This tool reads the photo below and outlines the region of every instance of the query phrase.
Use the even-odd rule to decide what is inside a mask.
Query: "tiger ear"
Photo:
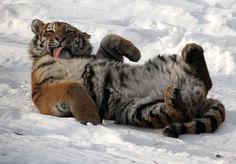
[[[31,27],[33,33],[38,34],[39,33],[41,28],[45,25],[45,23],[38,19],[34,19],[32,22]]]
[[[83,37],[87,38],[85,39],[90,39],[91,37],[92,36],[86,33],[87,32],[82,32]]]

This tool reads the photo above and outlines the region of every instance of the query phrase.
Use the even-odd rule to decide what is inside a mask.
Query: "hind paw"
[[[188,44],[183,48],[182,52],[182,56],[185,62],[191,66],[195,72],[196,74],[205,85],[207,90],[210,90],[212,86],[212,82],[209,73],[204,56],[204,51],[202,47],[194,43],[190,44]]]
[[[168,125],[170,126],[166,126],[163,131],[163,133],[164,135],[169,137],[178,138],[179,136],[179,135],[174,126]]]
[[[190,43],[192,44],[188,44],[183,48],[182,53],[182,57],[184,58],[185,62],[190,64],[196,61],[203,60],[204,60],[204,51],[202,47],[195,43]]]

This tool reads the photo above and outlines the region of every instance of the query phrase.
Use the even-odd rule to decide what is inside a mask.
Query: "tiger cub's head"
[[[29,50],[30,55],[31,54],[32,59],[37,59],[43,56],[48,55],[49,55],[55,58],[64,58],[66,59],[75,58],[79,56],[83,56],[90,55],[92,51],[92,47],[89,41],[90,35],[84,32],[82,32],[78,29],[67,23],[63,22],[57,22],[45,23],[40,20],[36,19],[32,21],[31,29],[35,35],[30,43]]]

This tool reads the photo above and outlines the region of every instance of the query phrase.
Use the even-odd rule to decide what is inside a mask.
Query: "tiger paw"
[[[202,47],[194,43],[190,43],[192,44],[188,44],[183,48],[182,52],[182,56],[185,62],[191,66],[195,72],[198,77],[202,80],[205,85],[207,90],[210,90],[212,86],[212,83],[207,66],[204,56],[204,51]]]
[[[169,137],[178,138],[179,136],[179,135],[174,126],[170,125],[168,126],[166,126],[163,131],[163,133],[164,135]]]
[[[87,124],[89,122],[93,124],[97,124],[101,122],[97,107],[95,103],[89,94],[87,90],[83,85],[76,83],[70,83],[69,88],[67,91],[67,93],[70,99],[69,99],[70,101],[71,111],[73,115],[79,122],[83,124]]]
[[[80,113],[76,116],[75,117],[79,122],[86,125],[87,123],[91,123],[95,125],[99,124],[100,122],[101,124],[101,120],[98,113],[94,111],[89,111],[91,112],[81,113]]]
[[[173,86],[168,87],[165,92],[165,102],[167,105],[168,106],[173,107],[175,109],[180,109],[183,105],[184,104],[182,98],[181,94],[181,90],[180,87],[175,86],[171,85]]]
[[[188,44],[183,48],[182,53],[182,57],[184,58],[185,62],[190,64],[197,61],[202,60],[204,60],[204,55],[203,55],[204,53],[203,48],[195,43],[192,43]]]
[[[123,56],[127,57],[130,60],[136,62],[140,59],[141,55],[139,49],[130,41],[118,35],[112,34],[108,34],[110,35],[105,36],[100,45],[97,55],[100,57],[113,59],[119,61],[123,61]]]

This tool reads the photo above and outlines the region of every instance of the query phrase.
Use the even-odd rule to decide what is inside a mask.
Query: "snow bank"
[[[236,115],[236,46],[236,4],[234,0],[138,0],[134,1],[130,0],[66,0],[58,2],[52,0],[44,1],[36,0],[32,1],[28,0],[1,0],[0,5],[0,113],[0,163],[84,163],[88,164],[121,163],[186,163],[236,163],[236,123],[235,119]],[[94,46],[95,53],[102,38],[109,33],[119,34],[131,40],[140,48],[142,55],[142,63],[158,54],[179,53],[186,43],[195,42],[203,46],[209,70],[212,75],[214,86],[208,96],[222,100],[226,107],[226,120],[214,134],[184,135],[177,139],[167,138],[162,135],[161,130],[157,130],[115,125],[111,122],[105,120],[104,125],[95,126],[91,125],[85,126],[78,123],[72,118],[59,118],[39,114],[31,102],[30,79],[31,62],[27,53],[27,45],[33,35],[30,29],[31,20],[38,18],[46,22],[58,20],[68,22],[92,35],[91,41]]]

